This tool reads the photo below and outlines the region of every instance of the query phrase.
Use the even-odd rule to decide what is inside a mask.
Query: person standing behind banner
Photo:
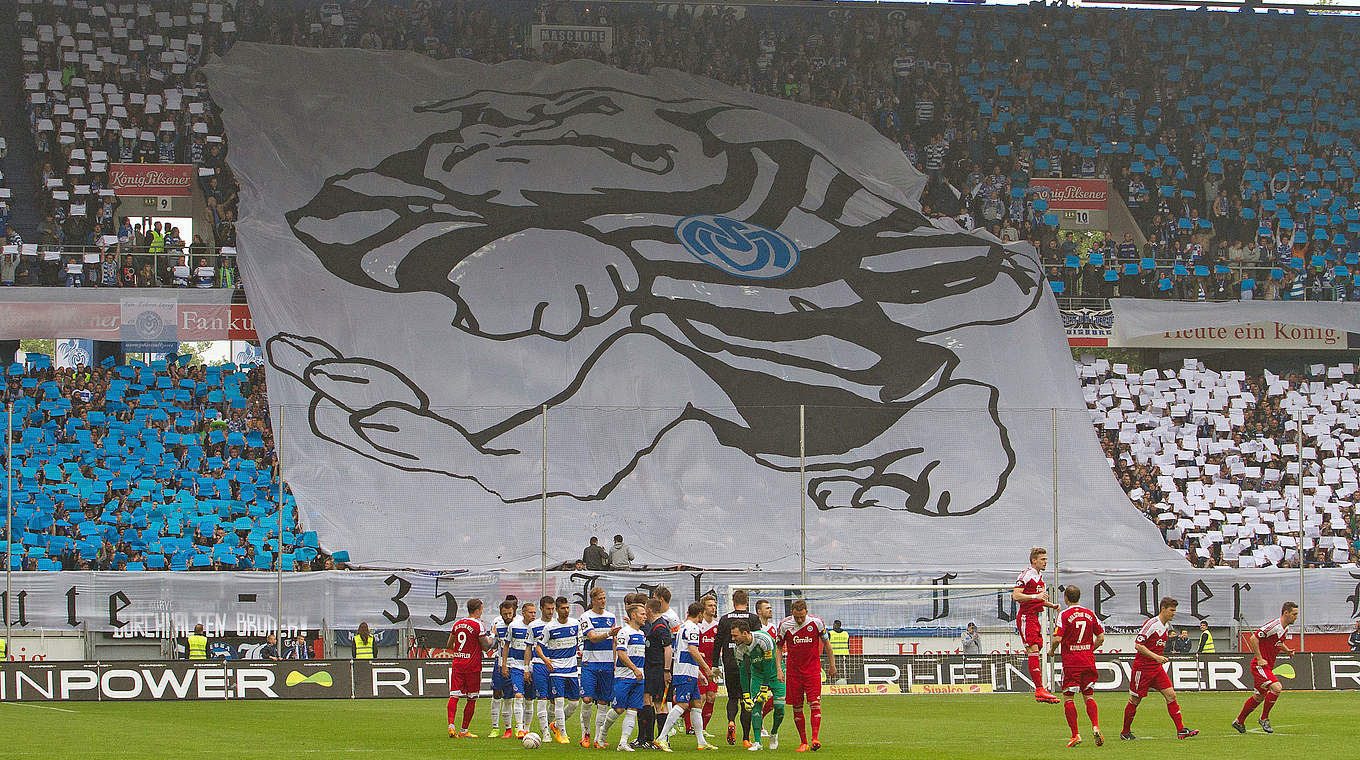
[[[299,633],[293,641],[285,648],[284,659],[289,660],[304,660],[311,659],[310,652],[304,634]]]
[[[975,622],[969,622],[964,633],[961,635],[961,653],[965,655],[975,655],[980,654],[980,639]]]
[[[353,658],[357,660],[365,659],[370,660],[374,659],[375,647],[375,641],[370,631],[367,621],[360,623],[358,631],[353,640]]]
[[[1209,629],[1209,625],[1206,620],[1200,620],[1200,632],[1198,650],[1198,654],[1211,654],[1215,653],[1215,646],[1213,636]]]
[[[196,624],[193,633],[187,637],[187,659],[191,661],[202,660],[207,661],[208,640],[204,633],[204,628],[203,624]]]

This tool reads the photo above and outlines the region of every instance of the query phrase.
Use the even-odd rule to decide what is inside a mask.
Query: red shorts
[[[1140,698],[1145,697],[1151,691],[1161,691],[1172,687],[1171,681],[1163,667],[1158,666],[1153,669],[1134,668],[1131,673],[1130,693]]]
[[[820,674],[809,676],[802,676],[790,673],[787,677],[786,692],[786,704],[791,707],[796,708],[803,706],[805,697],[808,702],[819,702],[822,688]]]
[[[1085,692],[1091,689],[1098,680],[1098,673],[1095,667],[1087,666],[1078,666],[1069,668],[1064,664],[1062,686],[1064,691],[1069,693],[1079,691]]]
[[[1025,646],[1043,646],[1043,639],[1042,628],[1039,615],[1024,613],[1019,613],[1016,619],[1016,628]]]
[[[1254,682],[1254,689],[1263,696],[1271,690],[1271,685],[1280,683],[1278,679],[1273,672],[1273,669],[1265,663],[1254,658],[1250,663],[1250,667]]]
[[[476,698],[481,690],[481,669],[474,671],[462,671],[452,668],[450,676],[450,696]]]

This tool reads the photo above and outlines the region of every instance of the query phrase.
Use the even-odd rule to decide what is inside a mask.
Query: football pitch
[[[1144,701],[1134,728],[1138,742],[1119,741],[1124,695],[1111,694],[1098,697],[1107,742],[1096,748],[1082,712],[1083,745],[1066,749],[1067,728],[1061,705],[1042,705],[1020,695],[825,697],[822,750],[807,757],[856,759],[921,758],[1013,759],[1079,756],[1158,758],[1211,757],[1215,760],[1307,755],[1360,745],[1360,694],[1341,692],[1286,693],[1272,715],[1275,735],[1264,735],[1252,717],[1249,734],[1239,735],[1230,726],[1246,694],[1186,693],[1180,699],[1187,725],[1202,732],[1197,738],[1177,741],[1162,700],[1155,695]],[[551,743],[531,752],[514,740],[447,739],[444,700],[419,700],[64,703],[0,703],[0,755],[9,758],[269,759],[284,758],[420,758],[577,756],[607,752]],[[720,751],[734,757],[744,750],[724,743],[725,709],[720,700],[710,731],[718,737]],[[794,755],[798,736],[790,714],[781,730],[780,755]],[[489,727],[489,700],[482,700],[472,729],[484,737]],[[694,737],[677,736],[671,743],[678,754],[695,754]],[[617,740],[617,724],[609,739]]]

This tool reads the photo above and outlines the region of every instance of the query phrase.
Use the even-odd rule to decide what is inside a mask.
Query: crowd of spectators
[[[35,240],[23,240],[15,229],[7,230],[0,279],[4,284],[127,287],[173,286],[234,287],[238,281],[234,271],[236,183],[225,163],[225,140],[205,91],[196,84],[198,67],[212,52],[224,50],[231,36],[230,5],[219,3],[47,3],[21,2],[16,19],[20,36],[23,89],[27,93],[28,121],[37,151],[38,197],[16,201],[35,203],[40,220]],[[209,228],[190,235],[140,208],[123,223],[109,168],[115,163],[192,164],[206,205]]]
[[[951,216],[1005,238],[1031,240],[1042,252],[1056,290],[1075,296],[1139,295],[1184,298],[1355,299],[1360,293],[1351,276],[1360,239],[1360,190],[1352,157],[1360,118],[1351,84],[1357,69],[1347,43],[1357,31],[1356,20],[1337,16],[1087,9],[1043,5],[989,7],[911,4],[895,8],[782,7],[513,0],[407,0],[294,3],[145,1],[133,3],[22,4],[19,18],[33,131],[45,161],[43,205],[63,241],[114,240],[106,171],[109,160],[194,163],[213,216],[211,247],[234,247],[235,181],[225,162],[227,142],[196,68],[240,39],[304,46],[407,50],[439,58],[462,57],[492,63],[521,58],[558,62],[585,56],[638,73],[662,66],[709,76],[741,89],[840,110],[866,121],[897,143],[929,180],[921,203],[932,214]],[[1088,242],[1073,257],[1032,177],[1107,178],[1126,202],[1147,242],[1127,248],[1121,239],[1093,256]],[[610,26],[612,47],[530,44],[530,23]]]
[[[1360,528],[1357,524],[1357,463],[1360,459],[1360,388],[1354,364],[1312,365],[1303,373],[1216,371],[1193,359],[1179,369],[1134,371],[1103,359],[1087,359],[1076,367],[1108,460],[1133,503],[1158,526],[1169,545],[1185,554],[1195,566],[1272,567],[1353,567],[1360,558]]]
[[[319,548],[316,533],[300,530],[291,492],[286,494],[280,523],[277,458],[270,426],[263,367],[191,365],[185,357],[115,365],[111,359],[93,367],[55,368],[47,355],[31,354],[5,368],[2,401],[13,406],[13,526],[16,549],[10,563],[15,570],[277,570],[281,524],[284,570],[327,570],[348,559],[347,553],[328,554]]]

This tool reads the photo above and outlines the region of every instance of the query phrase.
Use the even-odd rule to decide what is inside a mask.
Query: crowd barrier
[[[0,663],[0,701],[41,702],[78,701],[145,701],[313,699],[447,698],[450,662],[441,659],[173,662],[112,661]],[[923,694],[1022,693],[1033,691],[1022,654],[973,656],[967,655],[920,656],[896,655],[849,657],[840,674],[841,680],[824,688],[829,694]],[[1360,690],[1360,654],[1305,653],[1281,660],[1275,671],[1287,690]],[[1248,654],[1219,654],[1175,659],[1167,666],[1174,686],[1178,691],[1246,691],[1252,688]],[[1098,691],[1117,692],[1128,688],[1132,655],[1097,655]],[[490,686],[489,665],[483,673],[483,687]]]

